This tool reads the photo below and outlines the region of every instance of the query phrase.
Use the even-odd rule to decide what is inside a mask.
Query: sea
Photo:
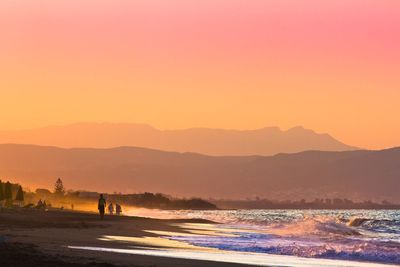
[[[192,236],[173,236],[168,238],[201,247],[215,248],[221,250],[228,251],[247,252],[272,255],[285,255],[309,258],[327,259],[400,265],[400,210],[226,210],[204,211],[185,210],[175,211],[141,211],[136,210],[135,215],[160,218],[178,219],[187,218],[198,218],[210,220],[218,223],[215,227],[230,229],[234,235],[230,236],[219,235],[215,236],[204,235]]]

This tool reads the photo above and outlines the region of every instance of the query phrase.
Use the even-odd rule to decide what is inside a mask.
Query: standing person
[[[111,202],[108,207],[109,214],[112,215],[113,215],[114,209],[113,205]]]
[[[119,215],[117,216],[121,215],[122,211],[122,207],[117,203],[116,204],[116,215]]]
[[[101,220],[102,219],[104,218],[105,209],[106,205],[106,201],[103,196],[103,194],[100,194],[100,196],[98,202],[98,208]]]
[[[39,199],[39,201],[37,203],[36,208],[41,209],[43,208],[43,203],[41,199]]]

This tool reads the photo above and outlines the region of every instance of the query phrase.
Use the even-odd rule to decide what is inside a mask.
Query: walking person
[[[102,219],[104,218],[105,209],[106,205],[106,201],[103,196],[103,194],[100,194],[100,196],[98,202],[98,208],[101,220]]]
[[[110,203],[108,207],[109,214],[112,215],[113,215],[114,209],[114,207],[112,203]]]
[[[117,202],[116,204],[116,215],[120,216],[122,212],[122,209],[121,204],[120,206]]]

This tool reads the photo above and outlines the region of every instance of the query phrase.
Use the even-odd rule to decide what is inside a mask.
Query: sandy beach
[[[200,219],[194,219],[164,220],[140,217],[122,216],[106,216],[104,220],[100,220],[97,214],[90,213],[54,210],[46,211],[31,209],[3,209],[0,213],[0,250],[1,266],[109,266],[245,266],[345,266],[362,267],[383,266],[383,264],[338,260],[307,258],[302,258],[290,256],[237,252],[195,246],[168,238],[175,236],[196,236],[203,235],[207,238],[213,236],[234,236],[232,229],[224,229],[222,225],[217,225],[211,221]]]
[[[231,264],[183,259],[114,253],[73,249],[67,247],[72,246],[104,247],[118,249],[126,249],[128,245],[136,248],[179,247],[187,250],[194,249],[179,242],[161,242],[160,234],[170,232],[177,232],[190,234],[190,229],[181,228],[176,224],[199,223],[211,223],[205,220],[163,220],[135,217],[127,217],[107,216],[102,222],[96,214],[66,211],[45,211],[20,209],[22,210],[1,210],[0,215],[0,221],[1,253],[7,256],[0,266],[31,266],[35,265],[48,266],[235,266]],[[122,239],[117,242],[109,242],[105,236],[112,237],[122,237],[137,238],[134,242]],[[139,241],[148,239],[145,243]]]

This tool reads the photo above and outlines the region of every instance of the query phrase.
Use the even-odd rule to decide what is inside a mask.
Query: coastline
[[[228,236],[233,234],[231,229],[218,228],[218,232],[214,230],[215,223],[211,221],[202,219],[154,219],[142,217],[119,216],[106,216],[102,222],[97,214],[84,212],[55,210],[45,211],[30,209],[23,209],[9,210],[5,209],[0,212],[0,251],[7,255],[1,266],[84,266],[179,266],[222,266],[300,266],[394,266],[363,262],[317,259],[255,253],[242,253],[194,246],[187,243],[169,239],[168,236],[181,235],[186,236],[199,235],[211,236],[218,235]],[[34,259],[34,262],[28,260],[21,263],[23,258]]]
[[[57,210],[45,211],[29,209],[12,210],[4,209],[0,213],[0,251],[7,256],[0,266],[34,266],[38,265],[45,266],[164,266],[215,266],[219,267],[232,266],[244,266],[217,262],[139,255],[124,255],[94,251],[88,251],[69,249],[68,246],[90,246],[120,249],[126,248],[127,242],[110,242],[101,238],[105,236],[127,236],[137,238],[158,238],[162,236],[156,231],[168,232],[189,233],[189,231],[175,225],[182,223],[205,223],[209,224],[214,222],[200,219],[164,220],[139,217],[117,216],[106,216],[102,222],[97,214],[73,211],[61,211]],[[147,248],[156,249],[157,245],[131,243],[130,246],[142,249]],[[20,261],[24,259],[36,259],[33,261]],[[191,249],[188,245],[185,249]],[[146,231],[151,229],[153,232]]]

